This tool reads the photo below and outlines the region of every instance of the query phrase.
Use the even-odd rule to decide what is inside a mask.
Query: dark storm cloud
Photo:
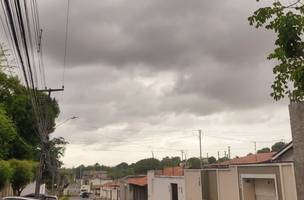
[[[248,25],[247,17],[256,9],[257,5],[255,1],[233,0],[229,1],[139,0],[128,1],[124,0],[92,0],[88,1],[78,0],[71,0],[69,28],[65,101],[63,107],[66,113],[78,113],[83,117],[82,124],[91,123],[98,127],[102,127],[110,124],[125,123],[135,124],[142,123],[156,124],[161,122],[165,116],[176,115],[187,113],[200,116],[227,111],[256,108],[262,105],[267,105],[270,101],[271,68],[265,59],[272,46],[272,35],[262,31],[258,31]],[[59,1],[50,0],[41,2],[40,7],[44,37],[45,56],[48,66],[54,66],[50,71],[55,71],[62,68],[65,31],[66,1]],[[57,81],[58,77],[52,77],[51,84]],[[168,79],[165,73],[171,74]]]
[[[140,65],[153,69],[161,70],[185,68],[192,64],[199,64],[209,57],[227,66],[240,67],[245,64],[258,62],[265,57],[265,50],[269,50],[271,39],[270,35],[266,35],[256,31],[248,25],[247,18],[255,8],[255,2],[236,0],[227,2],[213,1],[154,0],[118,1],[85,1],[73,0],[70,7],[71,11],[69,27],[69,49],[68,53],[70,66],[106,63],[116,67],[135,66]],[[49,56],[56,60],[62,60],[62,53],[59,48],[63,46],[65,13],[65,4],[61,2],[56,4],[52,1],[44,2],[43,14],[48,16],[44,18],[48,24],[46,28],[49,36]],[[55,16],[53,10],[57,10]]]

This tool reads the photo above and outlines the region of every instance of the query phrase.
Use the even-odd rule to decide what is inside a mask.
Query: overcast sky
[[[255,0],[204,1],[200,0],[79,0],[70,0],[70,9],[66,72],[64,94],[56,94],[61,110],[58,124],[71,116],[79,116],[79,119],[72,120],[59,127],[52,136],[66,138],[69,142],[64,160],[66,166],[76,166],[80,164],[93,164],[97,162],[108,165],[115,165],[123,161],[131,163],[143,158],[151,157],[153,151],[156,158],[181,155],[180,150],[184,150],[188,157],[199,156],[198,129],[203,130],[203,155],[216,156],[218,151],[223,155],[229,145],[233,156],[242,155],[255,151],[253,141],[257,141],[258,148],[271,145],[276,140],[290,140],[290,130],[287,106],[286,102],[274,102],[270,96],[272,78],[272,63],[265,59],[273,47],[274,35],[263,30],[256,30],[248,25],[247,17],[259,6]],[[39,0],[40,23],[43,30],[43,44],[46,74],[48,87],[61,87],[62,83],[66,11],[67,1],[57,0]]]

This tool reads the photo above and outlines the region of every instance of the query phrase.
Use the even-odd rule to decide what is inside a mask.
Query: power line
[[[67,57],[68,41],[69,20],[70,8],[70,0],[67,0],[67,9],[66,13],[67,11],[66,19],[65,34],[64,51],[64,60],[63,67],[62,82],[63,88],[65,84],[65,74],[67,62]]]

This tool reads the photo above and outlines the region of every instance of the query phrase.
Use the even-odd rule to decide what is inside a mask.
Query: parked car
[[[82,198],[89,198],[90,194],[91,193],[85,192],[84,191],[81,195]]]

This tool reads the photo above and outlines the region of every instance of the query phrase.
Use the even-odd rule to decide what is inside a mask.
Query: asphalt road
[[[91,198],[84,198],[77,196],[72,196],[71,198],[70,196],[70,200],[91,200]]]

